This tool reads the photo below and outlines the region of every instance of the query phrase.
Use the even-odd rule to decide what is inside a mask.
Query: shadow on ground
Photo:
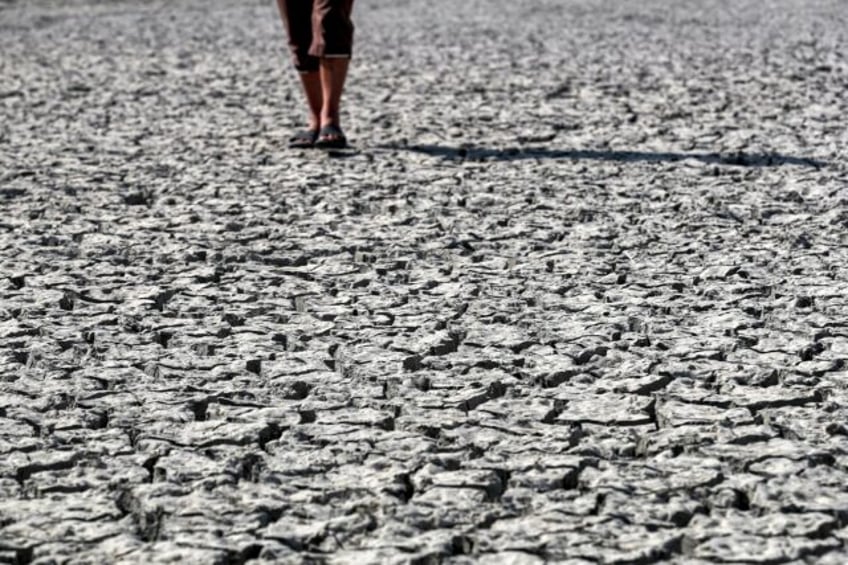
[[[520,147],[492,148],[472,146],[461,146],[384,144],[377,147],[381,149],[413,152],[448,159],[460,159],[510,161],[530,159],[551,160],[580,160],[611,161],[628,163],[639,162],[673,162],[691,159],[707,164],[749,167],[773,167],[785,165],[793,165],[818,168],[826,166],[826,162],[813,159],[773,153],[695,153],[563,149],[555,149],[535,147]]]

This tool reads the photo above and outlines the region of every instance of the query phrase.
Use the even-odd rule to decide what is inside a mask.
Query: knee
[[[352,49],[354,27],[351,17],[351,2],[347,0],[330,0],[315,8],[313,24],[313,32],[316,37],[320,37],[325,47],[325,54],[345,55],[350,53]]]

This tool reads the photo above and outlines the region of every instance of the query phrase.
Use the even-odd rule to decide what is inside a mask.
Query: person
[[[332,148],[344,148],[348,143],[341,127],[340,112],[341,100],[352,51],[354,27],[351,18],[353,0],[276,0],[287,32],[294,65],[299,74],[309,111],[309,127],[290,138],[289,147],[304,148],[309,147]]]

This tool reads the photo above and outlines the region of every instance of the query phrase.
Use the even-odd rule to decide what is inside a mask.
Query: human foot
[[[345,136],[340,127],[334,124],[329,124],[320,129],[317,139],[314,144],[315,147],[325,149],[338,149],[347,147],[347,141]]]
[[[310,128],[295,133],[289,140],[288,146],[293,149],[304,148],[310,148],[314,147],[319,137],[319,128]]]

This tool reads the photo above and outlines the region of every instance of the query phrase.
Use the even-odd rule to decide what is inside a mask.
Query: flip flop
[[[288,144],[289,148],[295,149],[310,148],[314,147],[319,135],[319,130],[306,129],[295,133],[289,140]]]
[[[341,129],[335,125],[329,125],[322,128],[318,133],[314,146],[321,149],[342,149],[347,147],[347,141],[345,136]],[[329,137],[333,137],[333,139],[325,139]]]

